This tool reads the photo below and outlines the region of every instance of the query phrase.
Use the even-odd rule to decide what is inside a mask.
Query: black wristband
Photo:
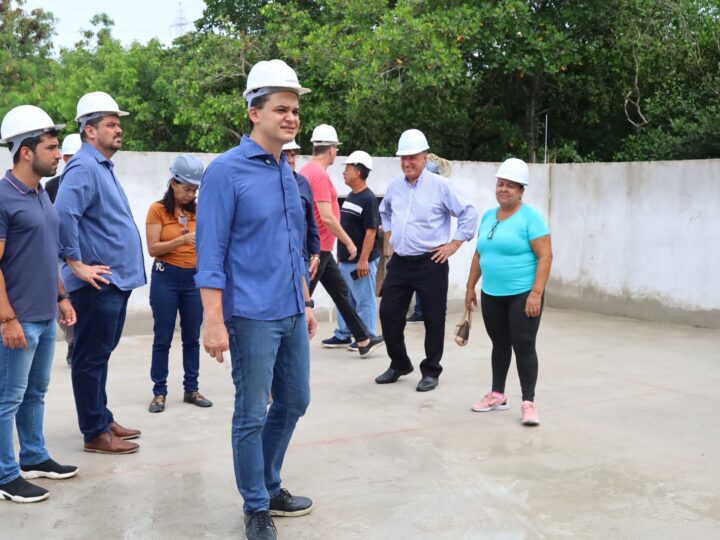
[[[57,300],[58,303],[64,300],[68,300],[70,299],[70,295],[66,293],[64,294],[58,295]]]
[[[314,300],[310,299],[312,300],[306,300],[305,303],[305,307],[308,308],[314,308]]]

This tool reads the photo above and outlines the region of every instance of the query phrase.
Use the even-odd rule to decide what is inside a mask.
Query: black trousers
[[[379,313],[383,335],[391,362],[389,367],[406,372],[412,365],[405,346],[404,335],[407,313],[413,293],[417,293],[422,306],[425,330],[425,359],[420,363],[421,376],[438,377],[442,371],[440,364],[443,354],[447,301],[449,263],[438,264],[431,260],[431,253],[425,255],[405,257],[394,254],[388,264],[386,276],[382,290],[382,296]]]
[[[331,252],[322,251],[320,254],[320,260],[317,272],[315,278],[311,281],[309,289],[311,297],[318,282],[320,282],[331,297],[338,310],[342,316],[356,341],[363,341],[369,338],[370,334],[368,330],[352,306],[349,300],[349,292],[345,281]]]
[[[493,376],[492,391],[504,393],[507,375],[510,367],[512,353],[514,349],[521,388],[523,401],[533,401],[538,374],[538,359],[536,351],[536,339],[541,317],[528,317],[524,311],[529,291],[515,295],[505,296],[493,296],[481,292],[481,309],[486,330],[492,342],[492,370]],[[544,303],[544,294],[541,303],[541,310]]]

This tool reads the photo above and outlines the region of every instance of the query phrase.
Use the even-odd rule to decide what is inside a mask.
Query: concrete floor
[[[313,497],[316,509],[306,517],[276,519],[280,538],[314,540],[391,539],[435,540],[596,539],[720,539],[720,396],[720,332],[564,311],[546,311],[539,338],[540,374],[537,397],[542,426],[527,429],[519,423],[519,388],[516,372],[511,368],[508,391],[510,411],[474,414],[469,407],[490,385],[489,342],[478,320],[467,348],[456,347],[450,334],[457,315],[451,315],[440,388],[427,394],[416,393],[417,371],[394,385],[378,386],[372,381],[389,363],[384,351],[365,361],[344,350],[321,349],[319,340],[329,336],[333,326],[323,322],[313,343],[313,403],[298,428],[284,466],[284,485],[293,492]],[[143,430],[140,453],[124,457],[83,453],[63,346],[59,343],[47,406],[45,431],[49,449],[56,460],[81,466],[80,475],[68,481],[37,481],[52,491],[49,500],[32,506],[0,502],[0,539],[115,539],[242,538],[241,500],[235,488],[229,439],[233,389],[228,367],[204,357],[201,371],[201,390],[216,403],[210,410],[182,404],[179,350],[172,350],[171,392],[165,414],[147,414],[151,392],[148,371],[151,336],[126,336],[112,360],[109,381],[110,404],[119,422]],[[412,358],[421,358],[423,328],[416,325],[407,328]]]

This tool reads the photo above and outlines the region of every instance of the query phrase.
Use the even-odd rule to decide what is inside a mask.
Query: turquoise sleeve
[[[550,231],[548,226],[540,212],[533,208],[531,208],[528,217],[527,225],[528,229],[528,239],[531,241],[550,234]]]

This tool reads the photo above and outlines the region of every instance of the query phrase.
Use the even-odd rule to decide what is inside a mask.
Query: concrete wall
[[[652,320],[678,322],[706,327],[720,328],[720,288],[714,281],[720,264],[720,160],[554,165],[551,169],[550,221],[555,258],[548,294],[551,305]]]
[[[531,182],[524,200],[537,208],[550,220],[555,257],[547,297],[548,304],[553,306],[720,328],[720,288],[711,281],[720,265],[720,160],[554,165],[531,165]],[[117,176],[124,185],[143,239],[147,207],[163,194],[169,174],[168,168],[175,154],[162,153],[120,152],[115,158]],[[497,205],[494,196],[494,175],[497,163],[454,162],[450,180],[459,192],[473,203],[480,214]],[[451,312],[461,307],[474,241],[466,244],[451,259],[449,301]],[[399,158],[376,158],[368,185],[381,196],[392,179],[400,173]],[[129,308],[138,315],[149,310],[147,285],[131,295]],[[332,316],[332,302],[320,286],[314,295],[320,318]],[[328,171],[341,196],[349,192],[342,179],[341,157]],[[9,168],[9,155],[4,150],[0,155],[0,166]],[[215,155],[196,154],[207,165]],[[146,267],[149,275],[151,260],[146,254]],[[307,158],[301,156],[298,161],[299,168]]]

